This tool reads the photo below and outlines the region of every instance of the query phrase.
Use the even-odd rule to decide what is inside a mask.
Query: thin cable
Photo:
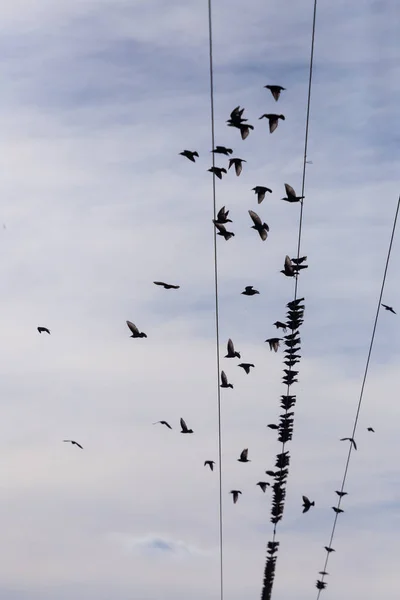
[[[215,320],[216,342],[217,391],[218,429],[218,460],[219,482],[219,544],[220,566],[220,600],[223,600],[224,594],[223,559],[223,514],[222,491],[222,438],[221,415],[221,394],[219,382],[220,374],[220,359],[219,310],[218,277],[218,265],[217,242],[216,229],[214,226],[214,271],[215,293]],[[212,5],[211,0],[208,0],[208,19],[209,41],[209,62],[210,84],[210,103],[211,133],[212,151],[215,148],[215,129],[214,106],[214,88],[213,65],[213,46],[212,23]],[[213,208],[214,221],[217,217],[216,198],[215,173],[213,173],[212,184]],[[212,166],[215,167],[215,154],[212,152]]]
[[[370,362],[380,310],[386,279],[392,248],[394,237],[396,230],[400,204],[400,195],[397,204],[388,251],[386,261],[376,312],[372,332],[361,388],[353,427],[352,436],[353,440],[356,431],[363,398],[366,381],[369,369]],[[350,443],[349,450],[345,466],[340,492],[343,492],[346,481],[351,456],[354,444]],[[337,524],[338,515],[336,512],[334,520],[328,547],[331,547]],[[330,552],[327,552],[324,567],[322,570],[325,571],[329,560]],[[342,497],[340,495],[337,508],[341,508],[340,507]],[[317,599],[318,600],[322,590],[318,590]],[[320,580],[324,582],[324,574]]]

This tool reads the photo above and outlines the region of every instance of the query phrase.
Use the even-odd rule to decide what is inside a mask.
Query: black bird
[[[233,153],[233,150],[229,148],[227,148],[223,146],[219,146],[217,145],[215,149],[210,152],[214,153],[221,154],[228,156]]]
[[[180,420],[181,429],[182,429],[181,433],[186,434],[192,434],[193,432],[193,430],[188,428],[186,424],[186,423],[182,417]]]
[[[367,431],[371,432],[375,432],[375,431],[372,427],[368,427],[367,430]]]
[[[279,429],[279,425],[273,424],[268,424],[267,427],[271,429],[275,430]]]
[[[258,119],[267,118],[269,122],[269,129],[271,134],[275,131],[278,126],[279,120],[279,119],[284,120],[286,120],[285,119],[284,115],[270,114],[264,114]]]
[[[282,200],[292,203],[301,201],[304,197],[305,196],[297,196],[293,188],[293,187],[286,183],[285,184],[285,188],[287,196],[287,197],[282,198]]]
[[[133,334],[129,337],[136,338],[147,338],[147,335],[143,332],[139,332],[138,328],[130,321],[128,319],[126,322],[128,327],[132,333]]]
[[[332,508],[335,512],[337,514],[343,513],[345,511],[341,509],[340,508],[334,507],[332,505]]]
[[[268,342],[271,352],[273,349],[276,353],[278,350],[279,346],[279,342],[283,340],[280,338],[270,338],[264,341],[267,342]]]
[[[315,501],[310,502],[309,498],[303,495],[302,497],[303,503],[303,513],[304,513],[308,512],[311,506],[315,506]]]
[[[245,289],[245,291],[241,292],[241,294],[249,296],[252,296],[256,294],[259,294],[260,292],[254,289],[253,290],[253,286],[246,286]]]
[[[392,314],[397,314],[391,306],[386,305],[382,303],[382,306],[388,311],[394,313]]]
[[[233,502],[235,505],[237,501],[239,497],[240,496],[238,495],[243,493],[239,490],[231,490],[230,492],[233,496]]]
[[[232,388],[233,390],[233,385],[229,383],[226,375],[224,371],[221,371],[221,388]]]
[[[259,204],[264,200],[266,193],[267,192],[272,193],[272,190],[269,188],[262,186],[257,186],[251,189],[254,191],[257,196],[258,204]]]
[[[226,354],[225,358],[234,358],[236,357],[240,359],[241,357],[240,353],[236,351],[235,352],[234,345],[231,339],[229,339],[227,345],[227,356]]]
[[[317,589],[322,590],[326,589],[327,583],[317,579],[316,584]]]
[[[258,485],[265,494],[266,491],[266,487],[270,485],[268,482],[263,482],[261,481],[256,484],[257,485]]]
[[[254,368],[254,364],[248,363],[240,363],[238,366],[244,369],[244,370],[248,375],[250,371],[251,366],[252,367]]]
[[[190,161],[195,162],[195,157],[199,157],[199,155],[197,152],[197,151],[184,150],[184,151],[179,153],[179,154],[184,156],[190,160]]]
[[[328,553],[335,552],[335,549],[326,546],[324,547],[325,549]]]
[[[283,273],[285,276],[290,277],[294,277],[295,275],[295,270],[290,258],[288,255],[286,255],[284,265],[284,269],[279,272]]]
[[[248,212],[254,224],[254,225],[250,227],[254,229],[259,233],[261,239],[264,241],[267,239],[269,230],[269,226],[264,222],[263,224],[258,214],[251,210],[248,211]]]
[[[206,460],[204,463],[204,466],[209,466],[211,471],[213,471],[214,467],[215,461],[210,460]]]
[[[341,438],[340,441],[350,441],[353,446],[355,450],[357,450],[357,446],[355,440],[353,438],[349,437],[344,437],[346,438]]]
[[[250,130],[254,130],[254,128],[253,126],[249,124],[245,124],[241,123],[238,128],[239,128],[241,134],[242,140],[245,140],[248,136],[250,132]]]
[[[283,87],[278,85],[267,85],[263,87],[266,88],[270,90],[273,97],[274,97],[275,101],[278,101],[281,91],[283,91],[287,89]]]
[[[234,164],[236,175],[238,176],[241,174],[242,170],[242,164],[243,162],[247,162],[246,160],[238,158],[232,158],[230,159],[229,160],[229,164],[228,169],[230,169]]]
[[[307,256],[303,256],[303,257],[296,258],[291,258],[291,262],[295,264],[295,265],[299,265],[303,263],[306,259],[307,261]]]
[[[81,449],[83,449],[83,446],[82,446],[77,442],[73,440],[63,440],[63,442],[68,442],[72,444],[73,445],[75,445]]]
[[[211,167],[208,171],[215,174],[215,176],[219,178],[220,179],[222,179],[222,173],[227,173],[227,170],[224,168],[215,167]]]
[[[318,573],[325,576],[329,575],[329,573],[325,571],[321,571]]]
[[[224,206],[218,211],[217,215],[217,219],[212,221],[215,223],[224,224],[225,224],[229,222],[232,222],[232,220],[228,218],[229,210],[225,210],[225,206]]]
[[[164,287],[164,289],[168,290],[171,289],[178,289],[181,287],[178,285],[174,285],[159,281],[154,281],[153,283],[156,285]]]
[[[335,491],[336,494],[340,497],[342,497],[348,494],[347,492]]]
[[[234,121],[238,122],[247,120],[248,119],[243,119],[242,116],[245,109],[240,107],[241,106],[237,106],[230,114],[230,121]]]
[[[172,428],[167,421],[163,420],[153,423],[153,425],[156,424],[160,424],[164,425],[170,429],[172,430]]]
[[[272,325],[275,325],[277,329],[282,329],[285,333],[287,330],[287,325],[285,323],[278,321],[277,321]]]
[[[38,332],[41,334],[42,332],[46,332],[46,333],[50,334],[50,330],[49,329],[45,327],[39,327],[41,326],[37,327]]]
[[[248,456],[248,449],[246,448],[241,452],[240,457],[239,459],[236,459],[240,462],[246,463],[247,462],[252,462],[247,458]]]
[[[225,241],[227,241],[236,235],[233,232],[227,231],[224,225],[216,221],[213,222],[215,226],[218,230],[217,235],[224,237]]]

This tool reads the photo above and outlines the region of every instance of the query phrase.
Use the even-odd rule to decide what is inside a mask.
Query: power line
[[[353,439],[356,431],[363,398],[366,381],[369,369],[370,362],[381,305],[391,253],[394,237],[396,230],[400,204],[400,195],[397,203],[386,261],[376,312],[369,347],[359,398],[351,436]],[[349,446],[349,450],[344,470],[340,492],[343,492],[347,477],[350,460],[353,448],[352,442]],[[338,513],[335,513],[330,539],[328,547],[330,548],[335,534],[338,516]],[[325,571],[329,560],[330,552],[327,552],[324,567],[321,571]],[[340,508],[342,496],[339,496],[339,501],[336,508]],[[317,600],[319,599],[322,589],[318,589]],[[323,574],[320,581],[324,582],[324,576]]]
[[[218,264],[217,241],[216,229],[214,226],[213,244],[214,242],[214,278],[215,300],[215,321],[216,343],[217,392],[218,428],[218,459],[219,481],[219,545],[220,567],[220,600],[223,600],[224,594],[223,561],[223,515],[222,492],[222,439],[221,416],[221,392],[219,383],[220,373],[220,355],[219,316],[218,274]],[[208,22],[209,44],[209,63],[210,85],[210,105],[211,135],[212,149],[214,150],[215,144],[214,94],[213,51],[212,18],[212,1],[208,0]],[[212,184],[213,210],[214,220],[217,218],[215,174],[213,171]],[[215,167],[215,155],[212,151],[212,166]]]

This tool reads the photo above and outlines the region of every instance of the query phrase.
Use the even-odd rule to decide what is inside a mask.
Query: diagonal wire
[[[360,412],[366,383],[375,336],[380,310],[386,279],[396,229],[400,205],[400,195],[397,203],[390,240],[382,282],[374,321],[370,343],[359,398],[351,437],[354,438],[357,427]],[[349,446],[349,450],[345,466],[340,492],[343,492],[347,477],[350,460],[353,448],[352,442]],[[330,548],[335,534],[338,516],[336,512],[335,516],[328,547]],[[325,571],[329,560],[330,553],[328,551],[322,571]],[[337,507],[340,509],[341,499],[340,495]],[[317,600],[320,598],[321,588],[317,595]],[[323,574],[320,581],[324,581],[324,576]]]

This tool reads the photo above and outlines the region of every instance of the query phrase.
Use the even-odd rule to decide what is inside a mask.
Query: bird
[[[325,549],[328,553],[335,552],[335,549],[332,548],[327,546],[324,546]]]
[[[283,273],[285,276],[290,277],[294,277],[295,275],[295,271],[294,266],[289,256],[287,255],[286,254],[284,265],[284,269],[279,272]]]
[[[240,457],[241,458],[237,459],[239,461],[237,462],[241,462],[245,463],[248,462],[252,462],[247,458],[248,456],[248,449],[246,448],[241,452]]]
[[[214,467],[215,461],[210,460],[206,460],[204,463],[204,466],[209,466],[211,471],[213,471]]]
[[[252,367],[254,368],[254,364],[248,363],[241,363],[237,366],[243,368],[246,373],[249,374],[250,370],[251,366]]]
[[[129,337],[136,338],[147,338],[147,335],[143,332],[139,332],[138,328],[130,321],[128,319],[126,322],[128,327],[132,333],[133,334]]]
[[[386,310],[393,313],[394,314],[398,314],[394,311],[393,307],[386,305],[382,303],[381,305],[386,309],[384,310]]]
[[[262,186],[254,186],[256,187],[252,188],[252,192],[253,190],[257,196],[258,204],[259,204],[264,200],[266,193],[267,192],[272,193],[272,190],[269,188]]]
[[[262,223],[260,218],[257,213],[251,210],[248,211],[248,212],[254,224],[254,225],[250,227],[254,229],[259,233],[261,239],[264,241],[267,239],[269,230],[269,226],[264,222],[265,223]]]
[[[219,146],[217,145],[214,150],[211,151],[212,153],[221,154],[228,156],[233,153],[233,150],[229,148],[223,146]]]
[[[244,291],[240,293],[243,295],[252,296],[260,293],[259,291],[254,289],[253,286],[246,286]]]
[[[241,123],[238,127],[240,131],[242,139],[243,140],[245,140],[248,136],[250,132],[250,130],[254,130],[254,128],[252,125],[248,124]]]
[[[321,571],[318,573],[325,576],[329,575],[329,573],[325,571]]]
[[[266,342],[264,343],[268,342],[271,352],[273,349],[276,353],[278,350],[279,346],[279,342],[283,340],[280,338],[270,338],[264,341]]]
[[[199,157],[199,155],[197,152],[197,151],[184,150],[184,151],[179,153],[179,154],[184,156],[190,160],[190,161],[195,162],[195,157]]]
[[[348,494],[347,492],[340,491],[336,490],[335,493],[340,497],[342,497]]]
[[[43,332],[45,332],[49,334],[50,336],[50,330],[48,328],[39,326],[40,327],[37,327],[38,332],[41,334]]]
[[[271,423],[272,424],[268,424],[267,427],[271,429],[275,430],[279,429],[279,425]]]
[[[345,438],[341,438],[340,441],[350,441],[353,446],[355,450],[357,450],[357,446],[355,440],[351,437],[343,437]]]
[[[215,176],[219,178],[220,179],[222,179],[222,173],[227,173],[227,170],[224,168],[215,167],[211,167],[208,171],[215,174]]]
[[[232,158],[228,160],[230,161],[229,162],[228,171],[234,164],[236,175],[239,176],[241,174],[242,170],[242,164],[243,162],[247,162],[246,160],[238,158]]]
[[[263,114],[259,119],[267,118],[269,122],[269,129],[271,134],[275,131],[278,126],[279,120],[279,119],[284,120],[286,120],[285,119],[284,115],[270,114]]]
[[[235,123],[247,120],[242,118],[243,113],[245,109],[240,107],[240,105],[235,108],[234,108],[230,114],[230,119],[227,121],[237,122]]]
[[[236,357],[240,359],[241,357],[240,353],[235,351],[234,346],[234,345],[231,339],[229,339],[227,343],[227,356],[226,354],[225,358],[234,358]]]
[[[306,259],[307,261],[307,256],[302,256],[304,257],[295,258],[291,258],[291,262],[297,265],[298,265],[302,264]]]
[[[368,427],[367,430],[367,431],[371,432],[375,432],[375,431],[372,427]]]
[[[227,230],[224,225],[216,221],[214,221],[214,225],[218,230],[216,234],[222,236],[220,237],[224,237],[225,241],[227,241],[236,235],[232,232],[228,231]]]
[[[239,490],[231,490],[230,492],[233,496],[233,502],[235,505],[237,501],[239,497],[240,496],[238,495],[243,493]]]
[[[311,506],[315,506],[315,501],[313,501],[311,502],[308,497],[303,495],[302,497],[303,503],[303,513],[304,513],[308,512]]]
[[[232,220],[228,218],[229,210],[225,210],[225,206],[224,206],[218,211],[217,215],[217,219],[213,220],[214,223],[225,224],[229,222],[232,222]]]
[[[174,285],[159,281],[154,281],[153,283],[158,286],[160,286],[165,287],[163,288],[167,290],[172,289],[178,289],[181,287],[178,285]]]
[[[188,428],[186,424],[186,423],[183,418],[180,418],[180,422],[181,428],[182,429],[181,433],[186,434],[192,434],[193,432],[193,430]]]
[[[68,442],[72,444],[73,445],[75,445],[81,449],[83,449],[83,446],[82,446],[77,442],[73,440],[63,440],[63,442]]]
[[[273,97],[274,97],[275,101],[278,101],[281,91],[283,91],[287,89],[279,85],[267,85],[263,87],[266,88],[270,90]]]
[[[270,485],[268,482],[263,482],[261,481],[256,484],[257,485],[258,485],[265,494],[266,491],[266,487]]]
[[[167,421],[163,420],[153,423],[153,425],[157,424],[161,424],[166,426],[167,427],[172,430],[172,428]]]
[[[226,375],[224,371],[221,371],[221,388],[232,388],[233,390],[233,385],[229,383]]]
[[[293,187],[286,183],[285,184],[285,188],[287,196],[287,197],[282,198],[282,200],[292,203],[301,201],[305,197],[303,196],[297,196],[293,188]]]
[[[333,506],[331,508],[334,510],[336,514],[339,514],[344,512],[344,510]]]
[[[272,324],[278,329],[282,329],[285,333],[287,330],[287,325],[285,323],[278,321],[277,321]]]

